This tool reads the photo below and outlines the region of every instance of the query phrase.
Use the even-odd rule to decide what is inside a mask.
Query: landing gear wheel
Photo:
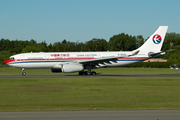
[[[22,75],[25,76],[27,74],[24,72],[22,72]]]
[[[91,72],[87,72],[87,75],[91,75]]]
[[[26,75],[25,70],[26,69],[22,68],[22,75],[25,76]]]
[[[79,75],[96,75],[96,72],[94,71],[90,72],[92,71],[90,70],[86,71],[79,71]]]
[[[88,75],[88,71],[85,71],[84,74],[87,75]]]
[[[96,72],[94,71],[93,70],[91,74],[93,75],[96,75]]]
[[[80,70],[79,75],[83,75],[84,73],[85,72],[81,71]]]

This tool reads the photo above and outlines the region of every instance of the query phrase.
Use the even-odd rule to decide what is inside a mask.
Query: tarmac
[[[85,78],[90,77],[94,78],[95,77],[180,77],[180,74],[101,74],[97,75],[25,75],[27,76],[19,75],[0,75],[0,78],[83,78],[81,77]]]
[[[120,120],[118,119],[127,120],[179,120],[180,116],[180,110],[89,110],[87,111],[42,111],[16,112],[0,112],[0,120],[12,120],[10,119],[17,120],[93,120]]]

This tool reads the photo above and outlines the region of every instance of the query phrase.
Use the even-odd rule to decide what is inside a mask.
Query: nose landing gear
[[[25,76],[26,74],[24,67],[23,69],[22,67],[22,75]]]

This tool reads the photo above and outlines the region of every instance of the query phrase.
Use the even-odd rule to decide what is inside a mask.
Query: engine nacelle
[[[52,68],[51,71],[57,73],[62,72],[62,70],[60,69],[56,69]]]
[[[67,73],[76,72],[83,71],[84,68],[83,65],[79,64],[64,64],[62,67],[62,71],[63,73]]]

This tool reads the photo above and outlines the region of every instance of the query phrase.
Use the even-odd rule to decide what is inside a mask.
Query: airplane
[[[66,73],[79,72],[79,75],[96,75],[96,72],[90,70],[93,69],[107,67],[116,67],[128,65],[144,61],[145,60],[161,55],[165,54],[165,51],[161,51],[161,50],[164,40],[168,27],[169,26],[159,26],[159,27],[146,41],[143,45],[136,49],[132,51],[116,51],[94,52],[51,52],[25,53],[17,54],[12,56],[8,59],[4,61],[6,65],[13,67],[22,69],[22,75],[26,75],[25,69],[51,69],[52,72],[57,73]],[[88,69],[88,71],[84,71],[84,69]]]

